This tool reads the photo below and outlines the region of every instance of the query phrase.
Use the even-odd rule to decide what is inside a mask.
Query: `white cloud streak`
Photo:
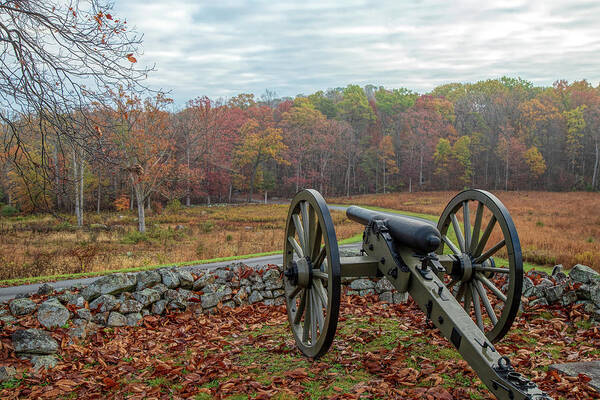
[[[268,88],[285,97],[354,83],[402,87],[424,92],[444,83],[474,81],[506,75],[519,76],[540,85],[550,85],[556,79],[576,80],[585,78],[596,85],[600,79],[600,3],[593,1],[466,1],[453,2],[428,0],[398,1],[249,1],[245,0],[209,2],[197,1],[117,0],[117,13],[144,34],[144,54],[138,57],[141,63],[156,64],[157,71],[149,76],[148,85],[168,90],[180,105],[197,96],[228,97],[241,92],[261,93]]]

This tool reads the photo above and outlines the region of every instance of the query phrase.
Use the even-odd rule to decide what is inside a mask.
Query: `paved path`
[[[232,261],[217,262],[213,263],[187,266],[182,268],[189,270],[200,270],[213,269],[226,266],[236,262],[241,262],[253,267],[269,264],[282,264],[282,255],[274,255],[269,256],[257,257]],[[0,288],[0,302],[11,299],[18,295],[34,293],[38,290],[42,283],[32,284]],[[57,289],[69,288],[74,285],[88,285],[99,277],[93,277],[91,278],[84,278],[74,279],[52,282],[50,283]],[[340,246],[341,249],[348,249],[361,247],[359,243]],[[330,210],[344,211],[348,208],[345,206],[329,206]],[[381,212],[385,214],[393,215],[395,213]]]
[[[277,255],[265,256],[231,261],[227,261],[181,267],[183,269],[194,271],[215,269],[221,267],[227,266],[233,263],[241,262],[251,267],[255,267],[270,264],[282,264],[282,256],[278,253]],[[43,283],[32,284],[0,288],[0,302],[6,301],[11,299],[18,295],[35,293]],[[49,283],[57,289],[61,289],[68,288],[76,284],[87,285],[100,277],[95,277],[64,280]],[[348,249],[359,248],[361,244],[357,243],[356,244],[342,245],[339,249]]]

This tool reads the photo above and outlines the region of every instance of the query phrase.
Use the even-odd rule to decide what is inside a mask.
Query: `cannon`
[[[481,190],[465,190],[456,195],[447,205],[436,224],[428,220],[405,215],[379,212],[355,206],[347,207],[346,214],[348,218],[365,226],[360,256],[340,257],[335,230],[327,204],[318,191],[306,189],[297,193],[291,202],[286,223],[283,256],[286,303],[289,324],[298,348],[305,356],[315,359],[326,353],[332,344],[338,323],[342,277],[376,277],[388,279],[399,293],[407,292],[429,320],[466,360],[490,391],[499,399],[550,399],[537,385],[514,370],[508,357],[500,355],[494,346],[509,330],[519,310],[523,281],[523,269],[520,242],[512,219],[505,206],[491,193]]]

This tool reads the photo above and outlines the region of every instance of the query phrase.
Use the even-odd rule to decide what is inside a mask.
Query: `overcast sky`
[[[596,87],[600,79],[600,4],[599,0],[585,1],[412,1],[304,0],[295,2],[274,0],[264,1],[203,1],[117,0],[115,8],[119,17],[124,17],[144,35],[143,55],[137,57],[141,63],[156,64],[157,71],[150,75],[148,85],[170,91],[178,106],[197,96],[230,97],[242,92],[251,92],[258,96],[268,89],[275,90],[279,96],[293,96],[352,84],[384,86],[389,88],[404,87],[424,93],[438,85],[453,82],[470,82],[505,75],[527,79],[538,85],[550,85],[557,79],[577,80],[586,78]]]

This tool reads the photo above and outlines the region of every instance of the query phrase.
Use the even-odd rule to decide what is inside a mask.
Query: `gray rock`
[[[262,291],[260,291],[260,294],[266,299],[270,299],[274,298],[272,291],[266,290]]]
[[[281,274],[279,270],[275,268],[270,268],[263,273],[262,278],[263,282],[266,282],[272,280],[278,280],[281,278]]]
[[[215,276],[209,273],[204,273],[204,274],[195,281],[194,281],[193,285],[193,289],[194,291],[198,291],[202,290],[208,285],[214,282],[215,280]]]
[[[12,380],[16,377],[16,370],[14,367],[8,366],[0,366],[0,383],[1,383]]]
[[[600,274],[591,268],[587,266],[581,264],[577,264],[571,269],[569,273],[569,277],[574,281],[582,283],[587,283],[600,282]]]
[[[263,301],[263,297],[258,290],[254,290],[249,297],[248,300],[249,303],[252,304]]]
[[[85,326],[87,325],[89,321],[81,318],[76,318],[72,320],[73,325],[76,326]]]
[[[263,305],[264,304],[268,306],[272,306],[276,304],[275,303],[274,299],[264,299],[263,301]]]
[[[89,304],[90,311],[91,310],[102,312],[109,312],[115,310],[119,308],[121,302],[115,296],[108,294],[104,294],[97,298]]]
[[[560,300],[563,294],[564,289],[563,286],[559,285],[555,285],[555,286],[544,288],[544,296],[550,304],[551,303],[556,302]]]
[[[563,272],[557,272],[557,273],[553,275],[553,277],[557,283],[563,285],[563,286],[567,286],[568,285],[570,280],[568,276]]]
[[[82,290],[80,294],[84,297],[85,300],[90,301],[104,294],[117,295],[123,292],[132,290],[136,287],[137,281],[136,275],[119,273],[116,273],[104,276],[98,279]]]
[[[16,321],[16,318],[11,315],[3,315],[1,316],[0,317],[0,322],[2,322],[6,324],[12,323]]]
[[[77,316],[82,319],[87,321],[91,321],[92,319],[92,315],[89,309],[83,308],[76,310],[76,312]]]
[[[150,315],[151,311],[150,313],[150,310],[146,309],[142,309],[141,313],[142,317],[144,317],[148,315]]]
[[[534,285],[531,279],[530,278],[525,276],[523,280],[523,284],[522,291],[523,296],[528,297],[529,297],[528,293],[531,293],[531,291],[534,286]]]
[[[51,294],[54,290],[54,287],[51,285],[47,283],[43,283],[38,289],[37,294],[40,295],[47,295]]]
[[[201,296],[201,303],[203,308],[206,309],[211,308],[215,306],[219,303],[220,299],[219,296],[214,293],[208,293]]]
[[[38,371],[44,369],[49,369],[53,368],[57,365],[58,361],[56,357],[52,355],[34,355],[30,358],[33,365],[33,370]]]
[[[192,291],[181,288],[177,290],[178,291],[180,298],[186,301],[193,297],[195,297],[195,295]]]
[[[276,298],[282,296],[286,295],[285,294],[285,291],[282,289],[277,289],[279,290],[274,290],[273,292],[273,296]]]
[[[591,288],[592,286],[588,284],[581,284],[576,290],[577,295],[578,299],[585,300],[591,300]]]
[[[396,291],[393,295],[394,304],[398,304],[407,303],[408,301],[408,292],[401,293],[397,292]]]
[[[152,289],[157,291],[161,296],[169,289],[167,286],[162,283],[159,283],[152,287]]]
[[[160,315],[164,313],[167,303],[167,301],[165,300],[160,300],[152,304],[152,306],[151,310],[152,314]]]
[[[388,291],[387,292],[383,292],[379,294],[379,301],[387,303],[393,303],[393,296],[392,292]]]
[[[565,293],[564,293],[561,299],[560,298],[561,305],[566,306],[574,303],[577,299],[577,295],[575,291],[569,291]]]
[[[360,296],[366,296],[375,294],[375,290],[373,289],[367,289],[363,290],[360,290],[359,293]]]
[[[52,299],[46,301],[39,306],[37,313],[37,319],[45,328],[50,329],[56,328],[65,325],[68,320],[70,316],[68,309],[63,306],[57,299]]]
[[[138,292],[133,292],[133,296],[135,300],[142,304],[143,307],[146,307],[151,304],[160,300],[162,294],[154,288],[150,289],[149,287]]]
[[[85,326],[76,326],[68,330],[68,334],[71,338],[80,339],[85,339],[87,335],[86,328]]]
[[[358,291],[352,290],[347,290],[346,294],[349,295],[358,295],[359,293]]]
[[[16,299],[10,302],[9,307],[10,311],[13,316],[20,316],[27,315],[33,313],[36,309],[38,305],[28,298],[22,298],[20,299]]]
[[[590,287],[590,300],[598,307],[600,307],[600,286],[595,285]]]
[[[24,330],[18,330],[13,333],[11,337],[14,350],[18,353],[41,354],[53,354],[57,352],[59,348],[58,342],[52,338],[48,332],[37,329],[28,329]]]
[[[377,282],[375,286],[375,289],[377,293],[387,292],[390,291],[394,290],[394,287],[388,279],[382,278],[377,281]]]
[[[124,300],[119,309],[120,312],[124,314],[137,313],[138,313],[142,310],[143,306],[143,304],[137,301],[132,299],[133,300]]]
[[[564,268],[562,264],[557,264],[559,265],[555,265],[552,270],[552,274],[550,274],[554,277],[557,273],[563,272]]]
[[[154,286],[157,284],[162,282],[162,278],[160,274],[155,270],[151,270],[147,271],[142,271],[137,274],[137,278],[136,291],[140,291],[146,288],[149,288]]]
[[[374,282],[368,279],[356,279],[350,284],[350,288],[354,290],[358,290],[361,291],[375,288],[375,286]]]
[[[234,273],[230,270],[222,268],[215,269],[217,270],[212,271],[212,273],[216,279],[219,279],[225,282],[227,282],[231,281],[234,276]]]
[[[127,318],[122,314],[118,312],[114,311],[110,313],[108,317],[107,324],[107,325],[113,327],[118,327],[127,325]]]
[[[265,289],[266,288],[266,284],[262,281],[258,281],[258,282],[253,283],[251,287],[253,289],[251,290],[261,291]]]
[[[176,272],[180,282],[180,286],[183,288],[193,288],[194,278],[190,271],[180,269],[176,271]]]
[[[284,284],[282,279],[278,278],[277,279],[273,279],[267,280],[264,281],[265,286],[265,290],[270,291],[279,289],[283,288]]]
[[[139,312],[133,312],[135,313],[130,313],[126,314],[126,322],[128,326],[136,326],[142,318],[142,314]]]
[[[539,305],[542,306],[547,306],[548,304],[548,300],[547,302],[546,298],[541,297],[534,300],[532,300],[529,304],[531,307]]]
[[[81,296],[77,295],[75,297],[71,299],[68,303],[69,305],[73,305],[78,308],[84,307],[85,303],[85,299]]]
[[[280,305],[284,305],[285,303],[285,299],[283,297],[279,297],[274,299],[273,300],[274,305],[278,306]]]
[[[177,273],[175,271],[168,269],[160,269],[159,272],[162,278],[162,283],[168,288],[173,289],[179,287],[180,283],[179,277]]]
[[[110,312],[99,312],[93,315],[93,322],[98,324],[101,325],[106,325],[108,319],[109,313]]]
[[[248,298],[248,294],[243,290],[239,290],[233,297],[233,301],[238,305],[240,305],[245,304]]]
[[[57,298],[62,304],[67,304],[71,301],[75,301],[74,300],[78,295],[67,290],[67,291],[58,295]]]
[[[223,307],[225,307],[234,308],[235,306],[235,302],[231,301],[226,301],[228,302],[223,303]]]
[[[232,296],[232,292],[233,293],[231,288],[225,285],[222,285],[213,293],[218,296],[219,300],[224,301],[230,300]]]

